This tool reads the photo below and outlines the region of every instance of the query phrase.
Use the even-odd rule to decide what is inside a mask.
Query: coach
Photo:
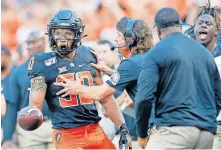
[[[216,118],[221,107],[221,83],[219,73],[213,58],[206,48],[202,46],[195,41],[183,35],[182,31],[180,18],[176,10],[169,8],[163,8],[156,13],[155,20],[155,24],[161,41],[148,52],[145,54],[141,71],[138,82],[138,91],[135,98],[136,120],[139,139],[139,143],[144,149],[147,145],[147,149],[164,148],[173,149],[171,148],[199,149],[203,148],[207,149],[211,149],[213,144],[214,134],[216,133],[217,125]],[[148,121],[150,117],[150,111],[153,101],[156,105],[154,125],[150,130],[150,135],[147,134],[148,126]]]

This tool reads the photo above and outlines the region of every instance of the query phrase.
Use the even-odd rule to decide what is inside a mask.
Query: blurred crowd
[[[131,0],[1,0],[2,10],[2,20],[1,18],[2,32],[1,45],[5,50],[0,54],[5,56],[2,64],[11,65],[9,72],[16,66],[19,66],[28,60],[30,55],[28,49],[28,44],[27,39],[30,34],[37,29],[40,30],[40,34],[35,38],[45,38],[45,51],[51,51],[47,43],[47,38],[44,34],[47,30],[47,24],[52,15],[60,9],[67,8],[76,11],[82,19],[85,26],[84,34],[88,35],[83,38],[84,45],[89,46],[100,51],[107,65],[116,69],[121,59],[122,59],[114,49],[116,33],[116,22],[124,16],[129,16],[138,19],[143,19],[150,27],[154,27],[154,16],[158,10],[164,7],[172,7],[178,11],[183,22],[190,25],[195,24],[199,7],[206,5],[207,0],[156,0]],[[105,116],[105,112],[103,112],[101,106],[99,106],[99,113],[104,118],[101,122],[105,131],[106,131],[110,138],[114,138],[116,129],[111,121]],[[125,109],[125,105],[133,108],[133,102],[125,92],[118,100],[119,106],[120,104],[123,111]],[[132,116],[128,115],[134,109],[129,109],[125,110],[125,119],[132,124],[131,127],[132,136],[136,137],[135,124]],[[211,6],[221,6],[221,0],[211,0]],[[153,29],[154,43],[158,43],[158,38]],[[31,47],[31,49],[38,49],[38,44],[34,43],[36,47]],[[2,74],[2,80],[8,77]],[[107,77],[103,76],[105,81]],[[6,75],[9,75],[6,70]],[[2,114],[4,117],[5,111]]]
[[[3,37],[1,41],[3,45],[5,45],[13,52],[17,49],[21,48],[25,49],[22,45],[27,37],[29,31],[34,28],[38,28],[45,32],[46,32],[46,25],[50,17],[58,10],[62,8],[69,8],[76,11],[80,15],[85,25],[85,34],[89,36],[84,38],[84,42],[95,41],[101,39],[105,39],[109,40],[113,42],[116,34],[115,29],[115,24],[121,17],[125,16],[129,16],[133,18],[143,19],[148,25],[153,26],[154,16],[159,9],[163,7],[171,7],[176,9],[179,13],[183,21],[184,21],[191,25],[195,22],[199,6],[204,6],[207,0],[158,0],[157,2],[154,0],[86,0],[27,0],[2,0],[2,37]],[[211,0],[212,6],[221,6],[221,0]]]

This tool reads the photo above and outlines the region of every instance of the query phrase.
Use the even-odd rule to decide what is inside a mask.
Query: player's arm
[[[157,89],[157,85],[159,78],[158,67],[154,59],[145,54],[143,62],[142,68],[138,81],[138,90],[136,94],[135,101],[136,122],[137,126],[137,131],[138,137],[142,138],[146,138],[148,136],[147,133],[148,129],[149,119],[151,115],[152,104],[155,98],[155,96]]]
[[[43,104],[45,98],[47,86],[45,78],[45,70],[44,72],[45,67],[44,60],[41,59],[36,56],[38,58],[33,57],[30,59],[28,67],[28,73],[30,80],[31,84],[30,91],[29,100],[29,104],[30,106],[34,106],[41,110],[42,110]]]
[[[114,99],[112,95],[111,95],[107,97],[103,99],[102,99],[99,101],[102,105],[107,115],[117,127],[120,127],[124,122],[125,124],[125,121],[123,117],[119,107],[117,103]],[[100,72],[96,71],[96,76],[95,81],[96,85],[102,85],[103,82],[101,78]],[[116,111],[113,111],[114,110]]]
[[[127,96],[127,93],[125,89],[120,96],[116,98],[116,101],[120,107],[123,103],[124,103],[127,98],[128,94]]]
[[[31,86],[29,100],[29,105],[31,106],[35,106],[39,109],[42,110],[45,97],[46,93],[47,86],[45,80],[46,79],[42,76],[39,76],[31,78]]]
[[[120,133],[119,148],[122,149],[123,147],[123,145],[125,145],[125,149],[132,149],[132,145],[130,135],[129,137],[129,132],[126,125],[124,118],[120,110],[119,106],[115,100],[114,99],[113,95],[109,96],[104,99],[101,99],[100,102],[102,105],[107,115],[111,120],[119,129]],[[99,73],[97,70],[96,75],[95,83],[98,85],[102,84],[103,82],[101,78],[100,71]]]

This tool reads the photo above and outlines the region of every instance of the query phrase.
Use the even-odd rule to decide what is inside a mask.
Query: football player
[[[209,50],[212,54],[216,61],[218,69],[220,67],[219,65],[219,61],[221,54],[221,46],[220,40],[221,36],[221,8],[219,7],[217,7],[211,8],[210,4],[210,0],[208,0],[209,4],[208,6],[204,6],[202,7],[200,12],[196,21],[196,24],[186,32],[189,35]],[[221,116],[221,110],[217,119],[218,125],[216,134],[214,138],[214,142],[213,147],[215,149],[221,149]]]
[[[99,86],[92,86],[88,87],[80,84],[79,80],[75,81],[69,81],[63,76],[60,77],[66,82],[64,83],[60,82],[54,83],[65,88],[56,94],[61,95],[61,97],[65,97],[74,94],[78,94],[85,97],[98,100],[103,99],[119,91],[123,91],[125,88],[132,100],[133,100],[137,91],[137,82],[141,68],[143,56],[143,54],[151,48],[153,44],[152,34],[151,30],[143,20],[123,19],[119,21],[123,23],[122,28],[123,30],[117,32],[118,36],[118,46],[121,47],[128,46],[132,54],[128,59],[123,60],[116,71],[112,75],[110,79],[105,83]],[[110,70],[106,72],[111,72]]]
[[[53,132],[53,141],[56,149],[115,149],[115,147],[111,141],[107,137],[98,123],[101,119],[98,115],[94,99],[89,99],[81,95],[74,94],[63,97],[61,97],[55,94],[63,88],[54,85],[54,83],[63,83],[62,76],[70,80],[80,80],[83,85],[90,86],[102,84],[102,81],[99,72],[90,66],[90,62],[97,63],[94,55],[90,52],[90,48],[81,45],[81,40],[83,36],[84,26],[81,20],[76,13],[65,9],[66,10],[61,10],[52,17],[47,26],[47,33],[49,37],[49,41],[53,52],[38,54],[30,59],[28,69],[28,73],[31,80],[30,106],[35,106],[41,110],[44,99],[47,101],[51,114],[51,118],[54,131]],[[111,96],[100,101],[104,108],[108,116],[115,124],[119,128],[121,137],[119,142],[121,147],[125,144],[125,148],[132,147],[128,131],[118,106]]]
[[[211,8],[210,4],[210,0],[207,2],[209,2],[208,6],[204,6],[202,7],[201,8],[196,21],[196,24],[186,31],[185,33],[197,41],[204,46],[211,52],[214,57],[217,57],[221,51],[219,47],[218,48],[217,39],[218,31],[221,27],[221,8],[219,7],[217,7]]]

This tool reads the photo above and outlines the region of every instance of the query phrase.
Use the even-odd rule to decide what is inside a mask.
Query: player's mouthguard
[[[61,45],[60,48],[62,49],[66,49],[66,45]]]

